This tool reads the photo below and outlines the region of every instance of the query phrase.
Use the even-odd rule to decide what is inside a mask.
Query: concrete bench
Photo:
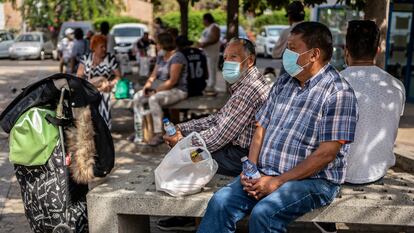
[[[123,233],[136,232],[134,233],[150,232],[149,221],[149,216],[183,216],[202,217],[207,206],[209,200],[215,191],[229,182],[232,178],[216,175],[213,179],[201,193],[180,198],[176,198],[155,190],[153,167],[147,166],[136,166],[128,168],[121,168],[117,170],[107,178],[106,182],[94,188],[87,196],[90,233],[114,233],[118,232]],[[414,174],[390,170],[381,183],[355,187],[344,185],[340,194],[330,206],[316,210],[301,217],[296,221],[303,222],[332,222],[364,224],[408,226],[414,226]]]

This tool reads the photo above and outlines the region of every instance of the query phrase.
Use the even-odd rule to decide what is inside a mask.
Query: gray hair
[[[237,42],[243,45],[243,47],[245,51],[248,55],[256,55],[255,47],[254,43],[249,40],[244,38],[240,38],[234,37],[228,42],[227,46],[232,43]]]
[[[251,41],[247,39],[243,38],[234,37],[227,43],[226,47],[232,43],[236,43],[235,42],[242,44],[242,45],[244,49],[246,54],[249,55],[253,55],[254,57],[254,65],[256,65],[256,57],[255,44]]]

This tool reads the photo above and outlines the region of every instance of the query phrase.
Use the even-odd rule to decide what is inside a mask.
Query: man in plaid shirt
[[[256,61],[255,54],[255,47],[251,41],[244,39],[232,39],[228,44],[224,52],[223,77],[227,82],[231,84],[231,97],[220,111],[205,118],[200,119],[177,125],[177,131],[176,135],[172,137],[164,136],[165,141],[172,147],[182,138],[192,132],[199,132],[206,144],[213,157],[218,163],[218,173],[230,176],[236,176],[240,174],[242,169],[241,158],[248,155],[251,142],[256,126],[255,116],[266,100],[270,91],[270,87],[255,65]],[[195,222],[193,218],[173,217],[159,220],[157,227],[163,230],[195,231]]]
[[[239,63],[239,78],[236,80],[227,80],[231,85],[231,97],[220,111],[205,118],[194,120],[177,125],[177,134],[173,137],[164,137],[170,146],[175,145],[178,140],[192,132],[199,132],[206,144],[214,159],[218,162],[219,168],[218,173],[231,176],[236,176],[240,174],[241,170],[241,158],[248,155],[248,150],[256,127],[255,122],[255,115],[267,99],[270,88],[266,81],[255,65],[255,49],[253,43],[245,39],[233,39],[228,44],[225,50],[224,55],[225,64],[223,70],[223,75],[226,80],[226,70],[231,71],[233,67],[227,67],[226,62]]]
[[[273,87],[266,103],[256,115],[258,123],[249,153],[249,160],[256,163],[261,174],[260,179],[249,179],[243,174],[228,185],[216,192],[210,201],[198,232],[204,233],[235,232],[237,221],[241,220],[246,214],[250,214],[249,224],[250,232],[286,232],[288,224],[304,214],[313,210],[329,204],[336,196],[345,178],[346,160],[349,144],[353,141],[357,119],[357,103],[355,95],[350,86],[328,62],[332,55],[332,34],[325,25],[315,22],[304,22],[294,27],[288,39],[288,47],[283,54],[283,64],[287,73],[281,76]]]

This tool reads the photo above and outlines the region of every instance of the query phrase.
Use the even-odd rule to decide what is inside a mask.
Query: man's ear
[[[311,53],[311,57],[310,61],[313,62],[317,62],[315,61],[319,60],[322,55],[321,50],[318,48],[313,48],[313,51]]]
[[[254,62],[256,58],[255,55],[251,54],[250,54],[248,58],[248,67],[250,67],[254,65]]]
[[[377,49],[376,55],[380,54],[381,52],[381,46],[378,46]]]

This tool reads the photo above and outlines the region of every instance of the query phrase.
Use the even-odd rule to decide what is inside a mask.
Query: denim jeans
[[[249,226],[249,232],[253,233],[258,232],[262,233],[273,232],[281,233],[286,232],[288,224],[306,213],[331,203],[338,193],[340,186],[323,179],[306,179],[298,181],[288,181],[272,193],[258,201],[248,196],[240,182],[240,177],[236,177],[232,182],[215,193],[209,202],[208,207],[197,232],[200,233],[220,233],[235,232],[236,228],[236,223],[250,213]]]

